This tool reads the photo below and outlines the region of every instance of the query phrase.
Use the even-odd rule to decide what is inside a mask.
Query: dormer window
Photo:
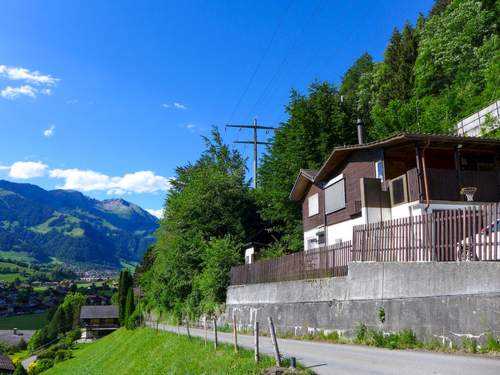
[[[319,197],[318,193],[316,193],[308,198],[308,216],[310,217],[318,214],[319,212]]]

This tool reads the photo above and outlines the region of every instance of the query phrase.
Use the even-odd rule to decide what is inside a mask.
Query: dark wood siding
[[[381,153],[377,150],[369,150],[371,151],[358,152],[350,156],[345,165],[328,178],[332,178],[343,173],[345,181],[346,203],[346,208],[340,210],[327,215],[327,224],[329,225],[341,222],[361,215],[359,209],[361,200],[360,181],[361,177],[375,177],[375,162],[380,159]]]
[[[378,150],[359,151],[349,157],[342,167],[326,178],[324,182],[340,174],[344,175],[345,182],[346,202],[346,207],[333,213],[327,214],[327,224],[329,225],[341,222],[356,217],[360,216],[360,203],[361,199],[360,182],[360,178],[365,177],[375,177],[375,161],[380,160],[382,153]],[[322,189],[316,185],[311,185],[305,197],[302,207],[302,212],[304,231],[309,230],[324,224],[324,194]],[[317,193],[319,194],[319,214],[308,218],[308,198]]]
[[[323,191],[320,187],[312,184],[307,194],[303,203],[303,212],[302,212],[304,231],[312,229],[320,225],[324,224],[324,198]],[[309,209],[308,204],[308,198],[318,192],[319,206],[319,214],[309,217],[308,214]]]

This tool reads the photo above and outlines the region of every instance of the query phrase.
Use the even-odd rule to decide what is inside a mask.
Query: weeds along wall
[[[381,329],[386,332],[395,332],[405,329],[412,329],[420,340],[425,341],[437,338],[445,343],[460,342],[466,337],[471,337],[481,342],[489,331],[496,336],[500,335],[500,262],[416,262],[412,263],[350,263],[348,276],[310,280],[231,286],[228,290],[225,313],[220,319],[220,325],[230,321],[235,312],[240,329],[250,329],[256,319],[265,329],[268,315],[272,317],[278,330],[284,333],[300,335],[322,332],[337,331],[347,336],[352,336],[357,325],[361,322],[370,328]],[[382,308],[386,319],[379,317]]]

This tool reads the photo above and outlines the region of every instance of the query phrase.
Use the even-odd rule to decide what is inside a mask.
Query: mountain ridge
[[[26,251],[41,261],[54,257],[63,261],[101,264],[118,268],[121,260],[138,261],[144,252],[154,241],[153,235],[158,227],[158,219],[137,205],[120,198],[100,200],[89,197],[78,191],[58,189],[46,190],[34,184],[13,182],[0,179],[0,251]]]

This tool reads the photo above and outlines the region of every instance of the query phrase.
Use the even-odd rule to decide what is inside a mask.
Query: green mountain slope
[[[269,357],[263,356],[259,366],[255,366],[252,351],[241,351],[237,355],[231,346],[223,345],[215,352],[212,345],[205,347],[202,341],[198,339],[192,339],[165,332],[157,332],[151,329],[138,329],[131,331],[122,329],[92,344],[87,344],[81,348],[74,351],[74,358],[58,364],[42,374],[49,375],[113,375],[117,374],[138,375],[146,374],[150,375],[171,374],[220,374],[260,374],[264,368],[272,367],[272,362]]]
[[[76,191],[57,190],[47,191],[35,185],[14,183],[0,179],[0,251],[26,252],[41,261],[54,257],[67,262],[79,262],[118,266],[120,260],[137,261],[154,239],[153,234],[158,226],[158,220],[140,207],[121,199],[113,199],[101,201],[90,198]]]

